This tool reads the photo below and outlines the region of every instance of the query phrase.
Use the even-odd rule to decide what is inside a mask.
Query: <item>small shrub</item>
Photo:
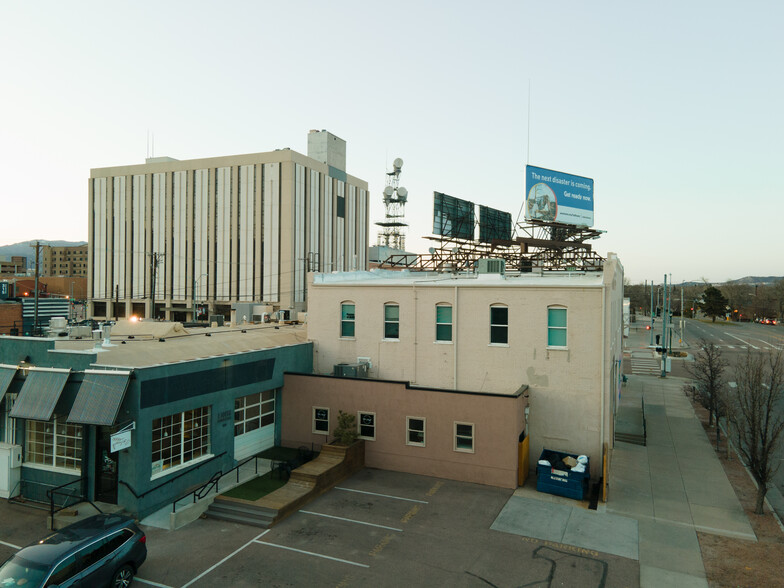
[[[340,409],[338,417],[338,426],[334,429],[333,434],[337,439],[340,444],[346,445],[350,445],[358,439],[358,432],[356,426],[356,418],[354,414],[344,412]]]

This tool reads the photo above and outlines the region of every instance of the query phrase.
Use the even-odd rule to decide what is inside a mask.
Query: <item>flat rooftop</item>
[[[135,368],[154,366],[301,344],[308,342],[306,326],[297,324],[266,324],[208,328],[184,328],[181,323],[145,321],[134,323],[123,321],[113,327],[108,344],[103,340],[83,339],[56,339],[54,353],[96,353],[95,365]]]
[[[462,273],[456,274],[437,272],[414,272],[407,270],[398,271],[394,270],[375,269],[366,271],[340,272],[313,274],[313,286],[376,286],[383,287],[394,286],[441,287],[469,286],[474,287],[582,287],[601,286],[603,282],[603,271],[588,272],[566,271],[536,273],[494,274]]]

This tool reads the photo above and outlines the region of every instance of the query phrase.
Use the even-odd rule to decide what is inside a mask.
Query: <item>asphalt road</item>
[[[685,342],[690,348],[691,353],[698,353],[700,338],[718,345],[723,357],[728,361],[729,365],[727,376],[727,381],[735,381],[734,370],[738,362],[748,353],[764,353],[784,350],[784,326],[778,325],[766,325],[754,323],[729,323],[725,321],[709,322],[698,320],[685,319]],[[780,447],[776,457],[780,466],[774,478],[774,483],[784,494],[784,446],[784,442]],[[674,323],[679,326],[677,316]]]

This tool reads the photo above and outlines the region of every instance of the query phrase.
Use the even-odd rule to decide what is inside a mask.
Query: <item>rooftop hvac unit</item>
[[[499,274],[503,275],[505,272],[505,259],[490,259],[484,258],[477,261],[477,272],[480,274]]]
[[[356,363],[352,364],[344,363],[334,365],[333,375],[335,376],[355,378],[368,378],[368,363]]]

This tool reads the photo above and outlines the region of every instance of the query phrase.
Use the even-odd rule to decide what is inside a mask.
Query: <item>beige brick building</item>
[[[91,300],[91,315],[97,318],[120,316],[159,317],[176,320],[191,320],[195,303],[209,303],[210,312],[229,317],[232,302],[258,303],[296,312],[306,308],[306,271],[344,271],[367,268],[368,183],[346,173],[346,142],[326,131],[310,131],[307,156],[286,148],[268,152],[183,161],[167,158],[148,159],[145,164],[92,169],[89,184],[89,257],[88,296]]]
[[[612,446],[614,413],[621,382],[623,269],[616,255],[611,253],[600,271],[462,275],[374,271],[368,272],[314,275],[309,289],[308,332],[314,343],[314,373],[332,374],[336,364],[370,362],[370,378],[468,393],[451,396],[453,408],[480,394],[516,396],[526,385],[529,409],[526,431],[530,441],[530,460],[534,465],[543,448],[590,455],[592,475],[599,475],[604,444]],[[507,444],[515,447],[521,430],[502,439],[497,436],[506,426],[494,430],[483,416],[483,430],[472,424],[474,434],[492,446]],[[464,411],[452,419],[471,424],[480,421]],[[419,399],[426,408],[426,396],[406,395],[407,403]],[[496,413],[499,422],[516,416]],[[412,404],[408,411],[425,410]],[[372,410],[372,403],[366,402],[364,410]],[[374,387],[371,379],[364,386]]]

